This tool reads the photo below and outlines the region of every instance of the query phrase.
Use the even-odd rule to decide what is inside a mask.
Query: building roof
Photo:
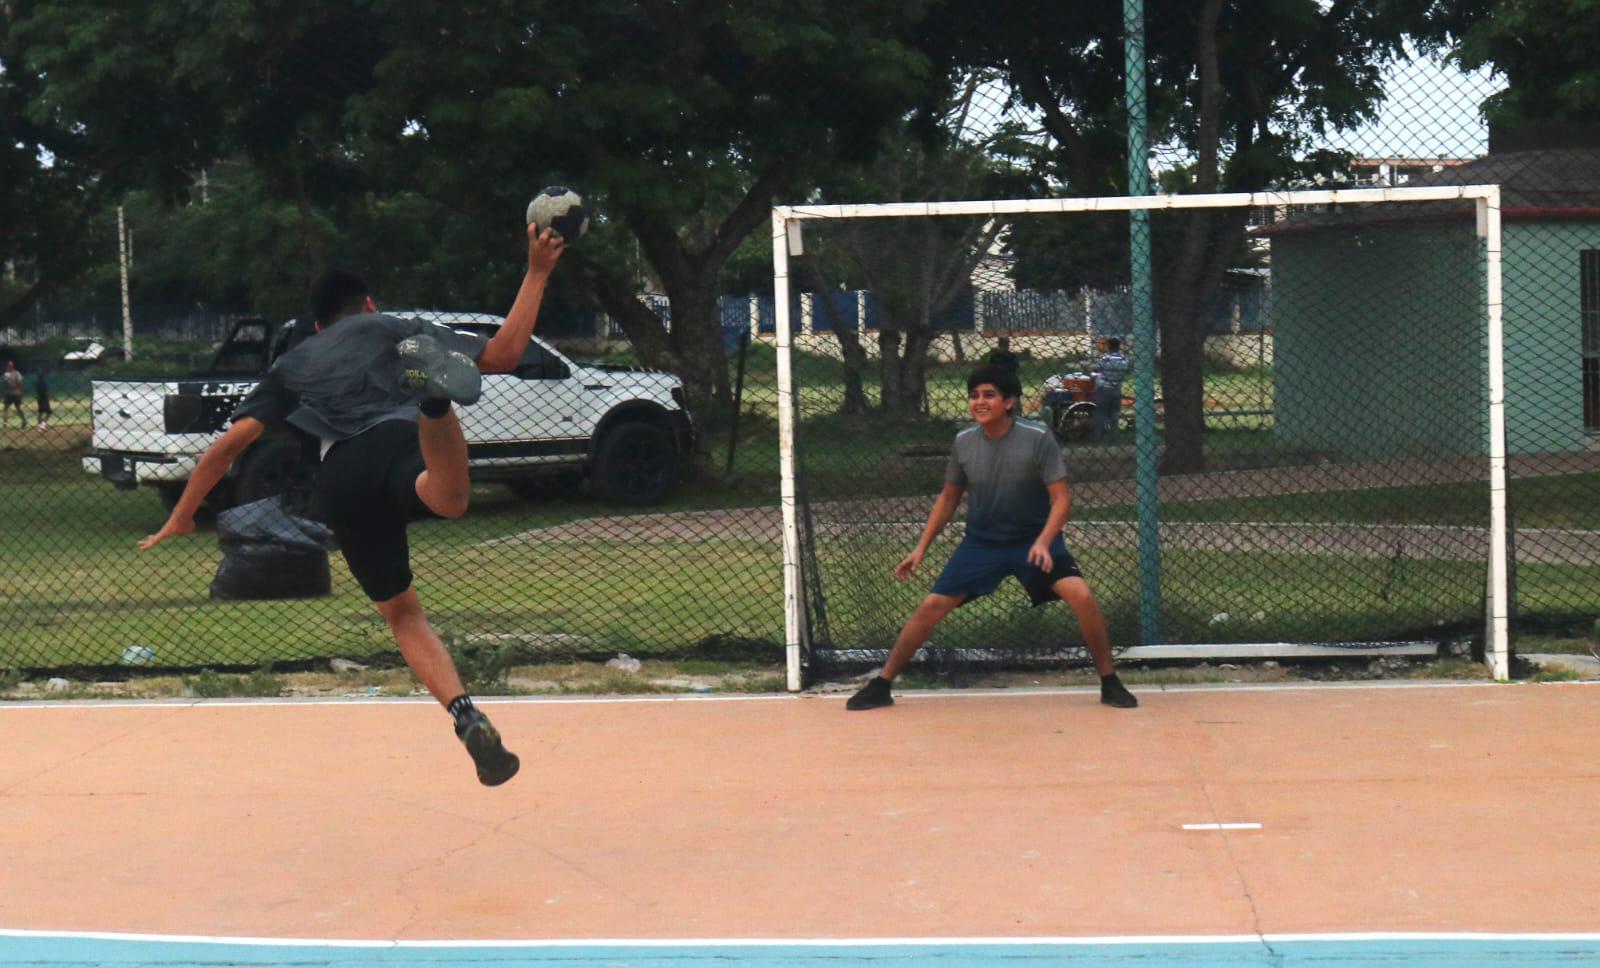
[[[1501,205],[1502,219],[1529,221],[1571,219],[1600,221],[1600,148],[1568,148],[1496,153],[1462,164],[1412,176],[1402,187],[1496,184],[1502,187]],[[1297,208],[1286,212],[1279,220],[1255,229],[1255,235],[1271,236],[1338,227],[1451,220],[1474,217],[1474,205],[1467,201],[1387,203],[1354,206]]]
[[[1507,215],[1513,209],[1561,210],[1566,209],[1585,209],[1600,212],[1600,148],[1569,148],[1522,151],[1490,154],[1470,162],[1415,176],[1406,183],[1408,187],[1483,184],[1499,184],[1502,188],[1502,212]]]

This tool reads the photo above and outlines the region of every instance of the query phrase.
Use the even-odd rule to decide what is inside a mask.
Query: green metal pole
[[[1154,319],[1151,280],[1151,251],[1148,210],[1130,212],[1130,277],[1133,335],[1131,350],[1135,383],[1135,434],[1140,594],[1140,642],[1147,644],[1160,643],[1161,591],[1160,546],[1158,524],[1158,441],[1156,429],[1155,392],[1157,333]],[[1144,0],[1124,0],[1125,74],[1125,97],[1128,120],[1128,194],[1150,195],[1147,136]]]

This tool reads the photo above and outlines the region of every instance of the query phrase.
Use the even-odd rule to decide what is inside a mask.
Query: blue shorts
[[[931,589],[934,594],[962,598],[966,601],[993,593],[1008,575],[1018,580],[1035,606],[1057,600],[1052,585],[1064,578],[1083,576],[1059,535],[1049,548],[1053,566],[1048,573],[1027,561],[1032,542],[1019,544],[993,543],[966,538],[959,544]]]

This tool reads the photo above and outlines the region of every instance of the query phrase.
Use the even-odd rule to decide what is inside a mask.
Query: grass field
[[[781,552],[771,533],[692,512],[777,507],[777,456],[768,349],[753,353],[734,473],[725,477],[726,427],[708,437],[708,471],[651,514],[676,516],[667,532],[586,497],[528,501],[493,483],[476,486],[472,512],[459,522],[421,521],[411,531],[417,587],[441,632],[459,648],[515,648],[530,658],[613,654],[744,659],[776,657],[783,629]],[[208,531],[140,555],[133,545],[165,518],[151,489],[119,492],[79,468],[89,420],[84,397],[58,397],[52,433],[0,428],[0,502],[9,524],[0,533],[0,668],[116,665],[127,645],[148,645],[158,666],[245,666],[337,655],[370,656],[392,650],[387,632],[335,554],[332,597],[304,602],[213,602],[207,592],[221,553]],[[1170,641],[1332,640],[1418,635],[1429,629],[1471,625],[1481,613],[1484,564],[1471,561],[1168,548],[1163,557],[1163,629]],[[809,414],[802,427],[805,481],[817,501],[848,501],[881,496],[913,496],[912,521],[885,536],[881,528],[824,540],[823,586],[835,639],[844,646],[881,647],[929,584],[951,543],[938,545],[917,582],[895,585],[886,572],[912,542],[939,481],[950,438],[964,423],[964,366],[946,365],[930,373],[930,417],[870,418]],[[1482,484],[1445,485],[1169,502],[1161,509],[1167,522],[1305,522],[1483,526],[1487,513]],[[1026,610],[1019,592],[1009,590],[959,612],[935,637],[940,644],[1064,644],[1078,637],[1066,609]],[[1600,528],[1600,474],[1516,480],[1512,507],[1521,528]],[[1524,564],[1517,572],[1523,609],[1565,618],[1599,612],[1590,566]],[[1121,642],[1135,635],[1138,584],[1135,558],[1127,546],[1077,549]],[[1250,454],[1270,464],[1275,455],[1268,420],[1233,422],[1216,417],[1206,444],[1217,456]],[[1216,400],[1270,401],[1270,373],[1246,370],[1210,374],[1206,394]],[[1131,521],[1132,505],[1102,502],[1077,505],[1075,521]],[[819,387],[837,380],[837,361],[800,355],[796,371]],[[1127,441],[1112,447],[1068,446],[1069,468]],[[1035,386],[1053,367],[1025,362],[1023,383]],[[503,539],[565,524],[559,534]]]

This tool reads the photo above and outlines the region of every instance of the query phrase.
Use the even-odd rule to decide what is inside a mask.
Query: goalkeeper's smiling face
[[[1006,398],[993,384],[983,383],[970,389],[968,399],[969,413],[974,421],[985,428],[1001,426],[1009,419],[1016,402],[1016,398]]]

